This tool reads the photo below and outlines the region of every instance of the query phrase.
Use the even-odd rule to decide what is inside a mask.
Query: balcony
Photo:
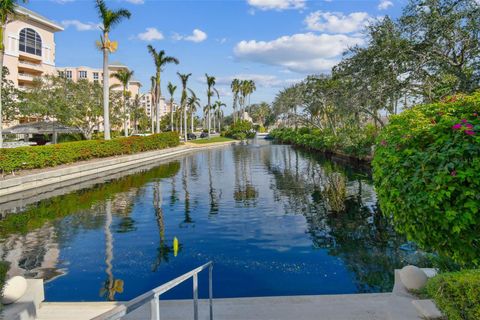
[[[25,52],[21,51],[18,51],[19,55],[19,59],[20,58],[23,60],[27,60],[36,63],[42,63],[43,61],[43,60],[42,56],[40,56]]]
[[[19,86],[23,85],[26,83],[28,84],[33,83],[33,82],[35,78],[37,76],[29,73],[21,72],[19,72],[18,77]]]
[[[19,71],[25,73],[29,73],[37,75],[37,76],[42,74],[43,72],[43,66],[40,64],[32,62],[25,60],[19,60],[18,63],[18,67]]]

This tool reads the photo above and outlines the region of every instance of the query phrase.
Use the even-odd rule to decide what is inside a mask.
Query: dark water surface
[[[377,210],[375,193],[368,173],[345,165],[336,164],[312,153],[303,152],[284,145],[272,145],[264,140],[244,146],[234,146],[198,152],[149,170],[61,196],[57,196],[16,210],[21,212],[6,215],[0,223],[0,258],[11,262],[10,275],[20,274],[47,279],[46,298],[50,301],[128,300],[210,260],[214,261],[214,297],[330,294],[390,291],[393,284],[393,269],[403,265],[416,254],[400,248],[406,241],[396,235]],[[188,298],[192,297],[191,280],[167,294],[166,298]],[[207,272],[199,278],[200,296],[207,294]],[[175,236],[180,244],[177,252],[173,245]]]

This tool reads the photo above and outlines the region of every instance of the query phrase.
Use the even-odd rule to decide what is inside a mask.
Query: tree
[[[216,125],[215,121],[218,117],[218,123],[219,133],[221,130],[221,126],[220,122],[223,115],[223,111],[221,109],[222,107],[226,107],[226,104],[218,100],[217,100],[213,106],[213,111],[214,119],[213,123],[215,124],[213,126],[216,131]]]
[[[210,140],[211,124],[211,106],[212,108],[211,101],[211,97],[216,94],[218,98],[219,97],[219,93],[218,92],[214,87],[216,83],[216,81],[215,77],[205,74],[207,85],[207,119],[208,125],[207,123],[208,129],[208,137]]]
[[[231,87],[232,92],[233,96],[233,107],[232,105],[233,111],[233,120],[234,124],[236,122],[237,114],[237,108],[241,86],[241,82],[240,80],[235,78],[235,79],[232,80]]]
[[[4,34],[7,23],[14,19],[17,14],[16,9],[18,5],[18,0],[2,0],[0,3],[0,148],[4,147],[3,146],[3,138],[2,134],[3,126],[3,113],[2,106],[3,101],[2,93],[4,77],[3,74],[4,71],[3,66],[5,48],[4,39],[5,35]]]
[[[149,52],[153,58],[156,70],[155,80],[156,82],[156,132],[159,133],[160,131],[160,102],[162,94],[161,93],[161,73],[166,65],[172,63],[179,65],[179,61],[177,58],[170,56],[166,56],[164,49],[158,52],[153,46],[149,45],[147,47]]]
[[[269,116],[272,112],[269,104],[265,102],[263,102],[259,104],[255,104],[251,106],[251,114],[253,121],[262,125],[263,126],[265,126],[266,121]]]
[[[114,74],[110,75],[115,78],[121,83],[123,94],[123,107],[124,129],[124,133],[125,137],[128,137],[128,117],[127,104],[128,96],[129,92],[127,91],[129,82],[130,82],[133,76],[134,72],[135,71],[124,70],[126,69],[121,69]]]
[[[101,22],[101,26],[102,34],[100,38],[100,42],[97,42],[97,46],[103,51],[103,101],[104,113],[103,117],[104,125],[104,136],[105,140],[110,140],[110,125],[109,102],[109,69],[108,60],[109,54],[115,52],[118,46],[118,42],[109,40],[109,34],[112,28],[113,27],[118,24],[125,18],[129,19],[131,15],[129,11],[125,9],[111,10],[107,7],[104,0],[96,0],[96,6]]]
[[[409,41],[409,48],[410,64],[412,82],[419,84],[420,92],[427,102],[432,102],[442,97],[460,92],[467,93],[475,91],[480,86],[480,40],[479,36],[480,28],[480,7],[476,0],[410,0],[399,20],[399,25],[402,32],[402,37]]]
[[[19,90],[15,88],[14,82],[6,78],[9,74],[9,71],[7,67],[3,67],[1,87],[2,94],[3,94],[1,103],[2,107],[1,109],[3,113],[1,119],[9,121],[14,120],[18,114],[18,103],[20,94]],[[1,134],[1,128],[0,131]]]
[[[196,111],[198,106],[199,108],[200,106],[200,99],[198,98],[193,90],[189,89],[190,95],[190,96],[187,103],[189,110],[191,118],[191,131],[193,134],[194,130],[194,114]]]
[[[170,82],[169,81],[167,88],[170,95],[170,125],[171,131],[174,131],[173,121],[174,115],[174,100],[173,96],[177,88],[178,87],[174,85]]]
[[[181,74],[177,72],[177,74],[179,77],[182,83],[181,107],[183,111],[184,123],[184,136],[185,142],[188,141],[187,136],[187,112],[186,108],[187,108],[186,104],[187,100],[187,84],[188,80],[191,75],[191,73],[187,74]]]
[[[150,110],[151,122],[151,133],[153,133],[155,132],[154,127],[154,123],[155,115],[154,106],[156,106],[156,89],[157,89],[156,85],[156,81],[155,76],[153,76],[150,78],[151,82],[151,87],[150,91],[151,97],[151,106]]]
[[[137,93],[132,101],[131,99],[131,102],[130,111],[133,121],[133,133],[138,133],[138,128],[139,124],[142,129],[142,130],[148,126],[148,118],[145,112],[145,109],[142,108],[140,101],[140,97]]]

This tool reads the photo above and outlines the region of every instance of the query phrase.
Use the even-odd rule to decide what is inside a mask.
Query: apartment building
[[[47,74],[55,74],[55,33],[63,30],[63,27],[52,21],[42,16],[23,7],[18,7],[17,12],[21,18],[10,22],[6,25],[4,42],[5,46],[4,65],[8,68],[9,72],[8,79],[12,81],[18,88],[27,88],[33,84],[34,78]]]
[[[78,81],[82,79],[85,79],[92,82],[96,82],[103,83],[103,69],[99,68],[94,68],[83,66],[77,67],[57,67],[56,69],[58,73],[73,81]],[[127,66],[121,63],[117,62],[109,63],[109,75],[110,73],[109,86],[114,90],[123,90],[123,85],[115,78],[110,76],[113,74],[121,70],[130,70]],[[127,86],[127,90],[131,93],[131,97],[134,98],[138,94],[140,94],[141,83],[136,80],[131,80]]]
[[[145,93],[143,94],[142,94],[140,99],[141,105],[145,111],[148,117],[152,117],[152,108],[154,112],[156,111],[156,107],[153,103],[153,98],[151,93]],[[171,109],[170,102],[166,102],[164,97],[161,97],[160,102],[160,117],[162,117],[166,114],[169,114]],[[176,102],[173,105],[174,109],[174,111],[177,106]]]

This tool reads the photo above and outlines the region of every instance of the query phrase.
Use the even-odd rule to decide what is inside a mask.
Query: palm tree
[[[205,74],[207,85],[207,98],[208,102],[207,107],[207,112],[208,132],[208,137],[210,140],[211,124],[211,97],[216,93],[217,97],[219,96],[218,91],[214,88],[216,81],[215,77]]]
[[[2,99],[3,77],[3,68],[4,54],[5,48],[4,41],[5,35],[4,37],[5,30],[7,23],[14,19],[17,14],[16,9],[18,5],[18,0],[1,0],[0,3],[0,148],[4,147],[3,146],[3,138],[2,134],[3,124]]]
[[[233,95],[233,122],[235,123],[236,121],[237,113],[236,109],[237,107],[240,90],[240,86],[241,84],[240,80],[235,78],[232,82],[231,84],[231,88]]]
[[[255,90],[256,92],[256,85],[254,81],[252,80],[248,80],[248,89],[249,87],[248,94],[248,103],[250,107],[249,113],[250,111],[251,113],[251,105],[250,101],[251,95]]]
[[[110,41],[109,34],[113,26],[118,25],[123,18],[130,18],[131,14],[128,10],[125,9],[111,10],[107,7],[104,0],[96,0],[96,7],[102,24],[100,28],[103,33],[100,38],[100,42],[97,42],[97,46],[103,51],[103,82],[104,126],[104,136],[105,140],[110,140],[110,129],[109,106],[109,78],[108,61],[109,53],[115,52],[119,44],[115,41]]]
[[[127,101],[128,85],[132,78],[134,73],[134,71],[130,71],[126,69],[121,69],[115,73],[111,75],[111,76],[115,78],[121,83],[123,91],[123,101],[124,123],[124,133],[125,137],[128,137],[128,132],[127,111]]]
[[[196,95],[193,90],[189,89],[190,95],[190,96],[187,103],[189,107],[190,111],[191,119],[191,131],[193,134],[194,130],[194,114],[196,111],[198,106],[199,108],[200,106],[200,100]]]
[[[177,72],[177,74],[179,77],[182,83],[181,109],[182,108],[183,109],[184,117],[184,137],[186,143],[187,141],[187,113],[186,109],[187,95],[187,84],[188,80],[191,75],[191,73],[187,74],[181,74]]]
[[[221,132],[221,119],[223,116],[223,112],[221,108],[224,107],[226,107],[226,104],[220,101],[216,101],[214,106],[214,112],[215,116],[218,120],[218,124],[219,132]],[[215,125],[214,126],[215,128]]]
[[[149,45],[147,47],[149,52],[153,58],[156,70],[155,81],[156,79],[156,132],[159,133],[160,131],[160,100],[162,95],[161,92],[161,73],[166,65],[172,63],[179,64],[179,60],[176,58],[171,56],[167,56],[164,50],[157,51],[153,46]]]
[[[173,106],[174,100],[173,96],[177,88],[178,87],[174,85],[170,82],[169,81],[167,88],[169,92],[170,96],[170,114],[171,122],[170,120],[171,129],[172,133],[174,131],[173,126],[173,118],[174,108]]]
[[[155,76],[152,76],[151,79],[151,87],[150,92],[152,101],[151,99],[151,103],[150,113],[151,121],[151,133],[154,133],[154,117],[155,115],[153,106],[155,106],[156,100],[155,101],[156,93],[156,81]]]

